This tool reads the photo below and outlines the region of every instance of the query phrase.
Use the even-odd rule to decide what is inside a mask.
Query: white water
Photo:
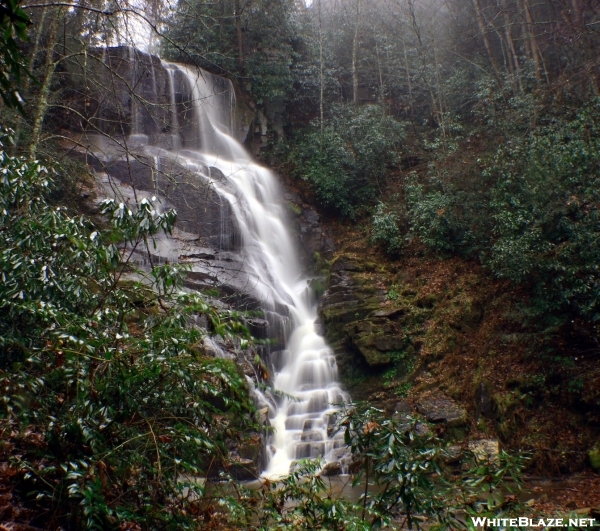
[[[172,121],[170,131],[176,138],[186,125],[179,120],[173,92],[175,73],[185,79],[193,101],[194,136],[192,140],[175,138],[170,143],[171,151],[149,145],[144,148],[149,155],[172,158],[207,182],[230,204],[240,230],[245,268],[253,284],[247,288],[253,297],[259,300],[272,327],[281,329],[286,337],[286,349],[276,354],[273,387],[286,395],[278,400],[277,408],[269,407],[270,422],[275,431],[268,444],[270,459],[265,475],[271,477],[286,475],[295,459],[321,456],[328,457],[333,449],[343,445],[341,436],[333,433],[336,405],[347,399],[337,380],[337,369],[333,353],[323,338],[315,331],[316,307],[306,278],[302,272],[294,242],[286,225],[279,186],[271,171],[253,162],[241,144],[231,136],[235,102],[233,89],[229,81],[191,67],[163,63],[168,72]],[[226,176],[225,180],[211,178],[211,167],[216,167]],[[142,134],[134,116],[132,133],[137,137]]]

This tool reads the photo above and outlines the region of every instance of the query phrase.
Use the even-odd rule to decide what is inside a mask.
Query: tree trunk
[[[238,45],[238,66],[241,72],[242,72],[244,64],[243,39],[242,25],[241,16],[242,15],[241,11],[240,0],[235,0],[235,13],[236,29]]]
[[[511,55],[514,68],[514,74],[516,82],[516,86],[519,92],[523,91],[521,76],[521,69],[518,55],[512,35],[512,30],[508,10],[507,2],[504,0],[503,5],[505,32],[506,39]]]
[[[446,132],[444,110],[445,108],[444,95],[439,68],[437,49],[437,45],[435,37],[435,30],[433,33],[433,48],[435,69],[438,100],[438,107],[439,115],[438,120],[442,133],[443,149],[447,152],[447,136]]]
[[[319,67],[320,71],[319,75],[320,79],[320,127],[321,133],[323,133],[324,123],[324,79],[323,56],[323,41],[322,26],[321,3],[322,0],[319,0],[318,7],[319,36]]]
[[[534,25],[528,0],[522,0],[522,7],[525,19],[526,38],[529,43],[530,54],[535,66],[535,73],[538,83],[542,81],[542,76],[544,72],[541,55],[534,32]]]
[[[54,61],[54,48],[57,42],[58,20],[62,12],[62,7],[52,12],[48,37],[46,54],[43,67],[43,79],[41,85],[34,116],[31,143],[29,149],[29,155],[30,159],[35,159],[36,154],[42,129],[43,122],[48,105],[48,97],[56,65]]]
[[[494,56],[486,26],[483,15],[480,5],[479,0],[473,0],[473,2],[475,9],[478,23],[484,42],[485,47],[491,62],[495,77],[500,85],[502,84],[502,77],[496,60]]]
[[[406,49],[406,43],[403,35],[402,38],[405,69],[407,80],[409,99],[409,109],[411,117],[413,116],[413,108],[412,110],[413,105],[412,84],[409,66],[407,50]]]
[[[353,89],[353,100],[354,104],[358,104],[358,90],[359,86],[357,61],[358,51],[359,24],[360,16],[360,0],[356,0],[356,17],[355,30],[353,42],[352,59],[352,67]]]

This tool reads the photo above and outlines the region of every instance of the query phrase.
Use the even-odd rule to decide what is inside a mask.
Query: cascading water
[[[336,406],[347,399],[337,380],[337,369],[333,352],[315,329],[317,314],[307,278],[303,276],[294,243],[286,224],[278,183],[271,171],[255,163],[240,143],[231,136],[235,102],[233,89],[229,81],[192,67],[162,63],[168,74],[170,133],[173,139],[166,143],[170,149],[149,144],[143,148],[144,152],[157,160],[171,160],[184,167],[212,186],[229,205],[238,225],[245,272],[248,279],[247,290],[260,304],[271,327],[270,335],[280,334],[285,341],[286,349],[272,354],[275,373],[272,386],[282,394],[276,407],[269,407],[269,417],[274,430],[269,446],[270,459],[265,474],[272,477],[287,474],[293,461],[300,458],[323,456],[327,458],[335,448],[343,446],[341,436],[334,431]],[[188,94],[187,99],[178,94],[179,99],[188,100],[178,103],[175,98],[175,85],[183,86]],[[137,116],[132,116],[134,127],[132,134],[139,139],[142,133]],[[179,138],[180,132],[189,127],[192,120],[192,138]],[[218,169],[225,178],[213,178],[214,168]],[[187,106],[184,113],[178,112],[178,105]]]

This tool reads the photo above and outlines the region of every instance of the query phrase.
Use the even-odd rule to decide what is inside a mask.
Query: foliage
[[[471,236],[470,228],[462,215],[462,203],[459,198],[461,194],[457,193],[438,179],[433,179],[428,188],[417,180],[416,175],[412,174],[407,179],[406,190],[407,216],[409,221],[410,233],[436,252],[443,254],[454,252],[461,252],[467,255],[470,250]]]
[[[3,0],[0,4],[0,95],[6,106],[22,109],[22,99],[18,89],[22,74],[27,72],[26,61],[21,52],[17,39],[28,41],[27,31],[30,21],[28,14],[21,8],[17,0]]]
[[[159,213],[152,201],[143,201],[135,208],[107,199],[102,208],[113,228],[99,232],[86,218],[71,216],[65,208],[52,205],[47,198],[53,186],[52,170],[37,162],[11,157],[2,150],[0,188],[0,271],[0,368],[2,419],[10,429],[3,432],[4,448],[18,447],[9,459],[17,474],[17,492],[52,515],[53,524],[68,529],[113,529],[120,528],[179,529],[194,528],[193,501],[204,494],[204,486],[194,479],[209,472],[210,465],[228,464],[225,440],[235,439],[253,427],[253,409],[244,378],[230,362],[205,357],[200,346],[205,332],[194,325],[196,315],[205,314],[218,333],[232,333],[236,322],[227,323],[197,295],[178,293],[182,274],[174,265],[155,268],[147,278],[122,283],[129,265],[123,261],[137,245],[151,244],[151,236],[172,227],[175,212]]]
[[[392,256],[399,254],[403,244],[403,235],[398,224],[400,219],[398,214],[388,208],[385,204],[380,202],[377,206],[374,214],[372,218],[371,242],[382,246],[386,253]]]
[[[318,200],[322,205],[348,217],[355,217],[361,207],[370,204],[377,192],[384,185],[389,168],[396,163],[404,133],[403,125],[391,117],[383,116],[381,107],[374,105],[356,107],[348,105],[336,107],[321,131],[318,123],[314,123],[300,138],[291,151],[290,158],[296,175],[307,181],[312,185]]]
[[[491,204],[496,239],[490,251],[489,265],[496,274],[517,281],[532,282],[539,300],[549,310],[569,308],[596,321],[600,316],[600,277],[598,271],[599,254],[597,242],[600,232],[600,223],[598,211],[599,191],[600,145],[598,138],[600,123],[600,102],[596,102],[581,111],[571,120],[562,120],[541,128],[521,142],[513,141],[505,149],[501,149],[487,171],[493,174],[496,183]]]
[[[370,407],[363,411],[356,409],[348,411],[341,423],[345,430],[345,441],[351,450],[355,461],[361,464],[353,479],[355,485],[364,484],[364,491],[361,500],[363,518],[370,513],[371,529],[385,526],[391,517],[399,520],[409,528],[420,528],[422,519],[426,518],[427,526],[433,525],[439,529],[452,529],[462,526],[460,512],[466,509],[469,514],[518,514],[516,498],[506,497],[503,492],[511,482],[519,489],[524,461],[523,457],[516,457],[502,452],[498,455],[490,455],[476,449],[463,451],[463,460],[467,466],[461,467],[460,478],[455,477],[456,472],[444,464],[449,453],[433,435],[429,427],[408,416],[393,419],[386,418],[382,411]]]
[[[254,498],[258,503],[250,514],[251,518],[242,523],[242,528],[263,531],[275,529],[295,531],[321,529],[336,531],[365,531],[371,528],[369,523],[361,518],[359,508],[355,503],[333,494],[330,486],[318,473],[324,463],[319,460],[300,460],[291,474],[279,482],[265,481],[257,496],[254,492]]]
[[[598,135],[600,105],[596,100],[577,112],[552,118],[536,127],[518,122],[514,115],[523,116],[523,106],[533,105],[515,97],[504,109],[488,110],[495,128],[501,127],[510,139],[490,157],[478,159],[480,170],[455,180],[433,163],[427,179],[410,176],[406,188],[408,218],[411,232],[434,251],[441,254],[454,253],[469,257],[480,257],[495,275],[532,286],[536,300],[537,312],[572,311],[595,321],[600,314],[600,279],[597,267],[599,259],[597,241],[600,228],[598,213],[598,169],[600,165]]]
[[[282,1],[264,0],[249,3],[238,0],[221,0],[213,3],[180,1],[167,27],[167,41],[163,43],[163,54],[169,58],[187,63],[191,62],[209,71],[235,77],[239,80],[239,84],[251,94],[254,102],[271,110],[279,106],[283,107],[290,96],[293,83],[291,69],[294,58],[293,38],[296,34],[293,18],[293,3],[289,0]]]

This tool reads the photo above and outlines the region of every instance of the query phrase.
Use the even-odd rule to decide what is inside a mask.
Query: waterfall
[[[270,457],[265,474],[270,477],[288,474],[293,460],[309,457],[330,457],[334,449],[344,446],[342,438],[334,430],[336,406],[348,398],[339,385],[334,353],[316,330],[317,311],[307,277],[303,275],[296,247],[285,221],[286,217],[277,180],[270,170],[254,162],[240,143],[232,135],[235,99],[230,81],[192,67],[168,63],[162,63],[168,74],[167,87],[170,92],[166,101],[171,122],[168,131],[173,139],[166,144],[143,147],[149,156],[169,159],[186,168],[217,191],[221,200],[227,202],[238,226],[245,273],[248,279],[247,290],[260,303],[272,331],[279,331],[285,344],[285,349],[271,354],[274,368],[273,388],[281,393],[276,409],[269,406],[270,423],[275,429],[268,446]],[[187,102],[176,101],[175,90],[179,83],[179,90],[187,92]],[[135,124],[131,133],[138,139],[144,134]],[[179,112],[178,105],[187,105],[186,112]],[[132,116],[133,124],[141,123],[137,116]]]
[[[175,80],[174,82],[175,69],[170,67],[168,64],[166,70],[168,75],[170,103],[171,121],[171,145],[173,149],[177,150],[181,149],[181,142],[179,134],[179,120],[175,92]]]

